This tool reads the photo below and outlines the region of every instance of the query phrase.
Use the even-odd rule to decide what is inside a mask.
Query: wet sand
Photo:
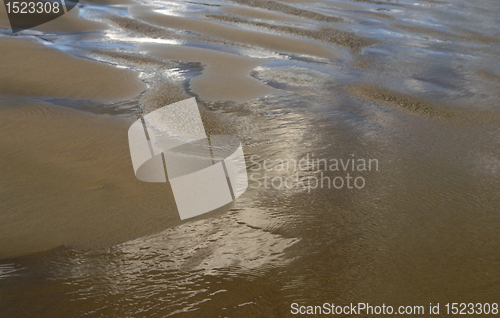
[[[0,165],[6,168],[1,175],[2,214],[0,218],[0,258],[11,257],[49,250],[63,245],[96,246],[121,242],[125,237],[134,238],[162,229],[168,224],[176,224],[178,218],[170,190],[166,185],[140,184],[133,174],[121,173],[130,167],[127,133],[131,121],[83,112],[31,100],[2,97],[0,112]]]
[[[256,98],[277,92],[275,90],[265,85],[256,79],[250,76],[250,71],[260,65],[264,64],[270,60],[263,59],[255,59],[245,58],[235,55],[211,50],[196,48],[189,48],[173,46],[155,45],[139,45],[137,50],[150,56],[156,56],[168,59],[190,62],[197,62],[202,63],[204,67],[202,75],[198,76],[190,81],[190,88],[193,93],[197,94],[201,100],[220,100],[243,101]]]
[[[496,303],[500,297],[499,220],[500,165],[498,92],[500,88],[498,6],[494,1],[407,1],[393,2],[371,1],[259,0],[142,2],[97,0],[85,2],[68,15],[14,37],[7,28],[4,7],[0,5],[0,137],[0,221],[0,311],[4,317],[291,317],[291,304],[308,305],[366,303],[372,305],[413,306],[441,303],[441,317],[447,302]],[[169,184],[142,183],[134,177],[128,147],[127,128],[140,115],[189,97],[197,98],[207,134],[234,134],[242,140],[251,185],[237,201],[209,214],[180,222]],[[377,171],[319,171],[312,166],[299,171],[277,169],[279,160],[301,160],[307,156],[332,160],[377,159]],[[274,186],[269,180],[300,177],[319,178],[325,182],[348,174],[365,180],[364,188],[330,187],[301,188],[298,182],[288,189]]]
[[[289,22],[296,22],[301,20],[295,17],[285,15],[271,12],[268,10],[262,9],[258,9],[242,7],[223,7],[221,11],[227,14],[243,16],[244,17],[257,19],[262,20],[278,21]]]
[[[78,59],[33,41],[13,38],[0,38],[0,53],[3,57],[0,63],[2,70],[0,77],[0,93],[6,95],[37,97],[44,97],[105,100],[117,100],[129,99],[136,96],[145,89],[145,85],[137,79],[137,74],[129,70],[121,70],[113,67],[82,59]]]
[[[164,27],[190,31],[207,36],[224,39],[235,42],[242,42],[254,46],[270,49],[279,52],[295,53],[316,56],[324,58],[333,58],[339,56],[336,52],[319,44],[281,36],[234,28],[209,21],[197,19],[182,18],[171,16],[168,18],[161,14],[154,12],[152,8],[133,6],[130,11],[134,17],[147,22]]]

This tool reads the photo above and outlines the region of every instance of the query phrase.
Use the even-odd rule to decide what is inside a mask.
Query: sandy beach
[[[2,197],[8,199],[2,202],[2,214],[0,248],[2,258],[23,255],[48,250],[65,245],[105,244],[120,242],[127,236],[132,238],[147,234],[155,227],[157,232],[168,224],[175,223],[175,205],[166,186],[156,188],[150,184],[138,189],[135,176],[121,173],[129,167],[129,153],[126,133],[131,121],[109,118],[39,102],[16,98],[8,99],[2,98],[1,118],[2,124],[1,165],[7,168],[2,175]],[[152,202],[146,197],[153,193],[160,198]]]
[[[146,86],[138,80],[137,75],[130,71],[117,69],[110,66],[75,58],[59,51],[33,41],[8,38],[1,38],[0,54],[4,57],[1,62],[2,73],[0,77],[1,88],[0,93],[7,96],[42,97],[105,100],[120,100],[133,98],[145,90]]]
[[[500,296],[499,221],[500,166],[499,127],[500,83],[498,5],[495,1],[419,1],[227,0],[178,1],[86,0],[61,17],[36,27],[12,34],[5,5],[0,5],[0,265],[0,317],[298,317],[297,307],[367,303],[373,306],[412,307],[404,316],[445,317],[447,303],[497,304]],[[128,130],[133,121],[163,106],[192,97],[196,98],[206,135],[234,135],[242,141],[250,186],[240,198],[216,210],[191,219],[181,221],[170,183],[144,183],[135,177],[129,149]],[[394,316],[364,312],[352,316]],[[440,303],[439,313],[432,313],[429,306]],[[377,162],[366,169],[365,162]]]

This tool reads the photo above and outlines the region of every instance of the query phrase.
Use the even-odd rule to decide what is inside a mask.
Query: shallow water
[[[106,105],[82,101],[46,100],[95,112],[135,117],[137,113],[160,107],[164,100],[158,82],[185,88],[186,93],[170,93],[169,98],[196,96],[210,118],[207,132],[229,132],[243,139],[251,187],[234,203],[210,214],[158,230],[151,226],[150,235],[132,239],[125,236],[120,244],[110,246],[74,245],[0,261],[0,310],[5,317],[38,317],[79,316],[102,317],[289,317],[292,302],[307,305],[365,303],[396,306],[441,304],[441,315],[447,302],[492,303],[500,300],[500,193],[500,93],[500,4],[496,1],[321,1],[266,7],[261,2],[227,1],[141,1],[139,7],[84,5],[79,12],[83,18],[107,23],[113,26],[102,32],[63,35],[26,31],[25,36],[75,55],[139,71],[151,91],[142,99]],[[200,86],[194,85],[206,69],[220,67],[217,61],[170,60],[161,54],[178,45],[232,54],[255,66],[250,72],[235,62],[234,82],[250,80],[273,89],[269,94],[237,102],[224,100],[224,87],[213,87],[216,98],[200,98]],[[377,159],[378,170],[319,171],[313,167],[297,171],[277,169],[279,160],[297,160],[309,157],[329,160]],[[263,185],[265,175],[279,181],[297,174],[301,177],[363,177],[364,188],[305,188],[295,183],[291,189]],[[242,7],[247,2],[253,16],[237,23],[219,18],[229,6]],[[321,27],[332,29],[330,39],[318,38],[316,32],[298,34],[297,27],[313,31]],[[253,18],[259,11],[281,15],[284,19]],[[189,18],[207,22],[190,29]],[[273,171],[261,169],[267,158]],[[265,33],[269,41],[249,35]],[[330,22],[326,17],[341,18],[339,22]],[[283,52],[275,47],[279,37]],[[156,50],[143,48],[156,45]]]

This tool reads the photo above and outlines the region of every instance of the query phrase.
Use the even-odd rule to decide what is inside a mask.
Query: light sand
[[[136,96],[145,90],[145,85],[137,77],[137,73],[129,70],[120,69],[107,65],[71,56],[33,41],[16,38],[0,38],[0,70],[0,94],[24,96],[104,100],[129,99]]]
[[[204,35],[264,48],[277,52],[302,54],[324,58],[333,58],[337,57],[337,53],[325,46],[314,42],[295,39],[287,36],[281,36],[276,34],[262,33],[255,31],[246,30],[221,24],[211,21],[181,17],[167,16],[159,13],[155,13],[151,7],[135,6],[130,9],[130,13],[135,17],[144,21],[165,27],[195,32]]]
[[[114,119],[101,115],[95,115],[42,103],[12,98],[0,97],[0,164],[2,171],[0,178],[0,258],[9,257],[47,250],[65,244],[88,245],[115,243],[161,230],[180,222],[168,183],[145,183],[136,179],[132,167],[128,146],[127,131],[132,119]]]
[[[250,71],[256,67],[267,62],[267,59],[252,59],[213,50],[189,47],[149,44],[143,44],[138,47],[139,52],[146,52],[151,55],[163,58],[191,62],[200,62],[204,64],[203,74],[194,78],[190,82],[190,87],[193,92],[198,95],[200,99],[214,101],[219,100],[223,101],[226,100],[241,101],[255,98],[276,92],[276,90],[268,86],[256,79],[250,76]]]
[[[74,7],[71,11],[56,19],[31,29],[33,30],[47,32],[56,32],[61,33],[93,31],[104,29],[107,27],[104,24],[96,22],[81,19],[78,17],[79,13],[78,7]],[[7,13],[4,5],[2,4],[0,7],[0,28],[5,28],[10,29],[10,24],[8,20]]]

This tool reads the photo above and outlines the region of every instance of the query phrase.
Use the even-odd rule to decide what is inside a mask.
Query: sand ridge
[[[295,39],[287,36],[281,36],[277,34],[264,33],[236,28],[211,21],[184,17],[168,16],[154,12],[154,8],[141,6],[132,6],[129,10],[132,16],[147,22],[164,27],[190,31],[207,36],[214,37],[251,45],[271,50],[276,52],[302,54],[330,59],[339,56],[336,52],[328,47],[311,41]]]
[[[292,16],[278,13],[271,12],[268,10],[256,8],[238,7],[231,7],[225,6],[221,7],[221,11],[226,14],[237,15],[249,18],[257,19],[262,20],[267,20],[285,22],[297,22],[302,20],[297,17]]]
[[[331,28],[323,27],[315,30],[286,26],[275,25],[263,22],[250,21],[236,17],[233,17],[225,15],[217,15],[214,14],[205,16],[209,18],[220,21],[235,23],[247,24],[259,27],[263,27],[272,30],[288,34],[299,36],[302,38],[310,38],[315,40],[342,46],[346,46],[351,48],[354,53],[358,52],[363,47],[374,44],[375,41],[361,37],[353,33]]]

